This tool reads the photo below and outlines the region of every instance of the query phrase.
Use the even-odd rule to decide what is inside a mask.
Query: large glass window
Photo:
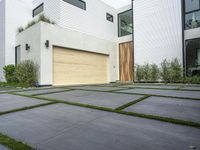
[[[16,46],[18,47],[15,47],[15,63],[16,65],[19,64],[20,60],[21,56],[20,58],[21,53],[21,49],[20,51],[21,47],[20,46]]]
[[[186,63],[187,75],[190,76],[196,75],[200,75],[200,39],[194,39],[186,41]]]
[[[86,2],[85,2],[81,0],[62,0],[70,4],[75,6],[84,10],[86,10]]]
[[[200,1],[198,0],[185,0],[185,12],[189,12],[199,9],[200,3]]]
[[[44,4],[43,3],[41,4],[33,10],[33,17],[34,17],[41,13],[42,11],[43,13],[44,8]]]
[[[200,27],[200,0],[185,0],[185,29],[188,30],[186,29],[191,29],[195,28]]]
[[[127,11],[126,11],[119,14],[118,15],[118,31],[119,37],[121,37],[127,35],[132,34],[133,22],[132,9]]]

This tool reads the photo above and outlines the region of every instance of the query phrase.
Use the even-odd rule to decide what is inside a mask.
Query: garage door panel
[[[63,48],[54,47],[53,58],[53,84],[56,85],[61,85],[82,84],[87,84],[104,83],[108,83],[108,60],[109,56],[93,53],[75,50],[74,50]]]

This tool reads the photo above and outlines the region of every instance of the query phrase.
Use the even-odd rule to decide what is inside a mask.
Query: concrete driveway
[[[23,142],[38,150],[95,150],[142,150],[146,149],[151,150],[189,150],[192,146],[200,150],[200,91],[199,87],[180,85],[156,85],[152,84],[146,85],[139,84],[133,85],[107,84],[109,85],[97,85],[45,88],[40,89],[22,90],[11,93],[15,89],[3,90],[5,92],[10,92],[0,94],[0,133],[4,134],[19,141]],[[0,145],[0,148],[6,148]]]

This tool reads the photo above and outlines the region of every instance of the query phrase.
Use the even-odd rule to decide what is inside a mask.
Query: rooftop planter
[[[35,20],[35,19],[29,22],[26,26],[27,27],[19,27],[17,30],[18,33],[20,33],[34,25],[41,21],[51,24],[55,24],[55,22],[50,20],[49,18],[44,15],[40,15],[38,18],[38,19]]]

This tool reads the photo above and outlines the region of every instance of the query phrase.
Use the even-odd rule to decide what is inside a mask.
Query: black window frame
[[[83,10],[86,10],[86,2],[82,0],[76,0],[79,1],[84,4],[84,6],[83,4],[84,8],[82,8],[67,1],[63,0],[65,2],[71,5]]]
[[[15,65],[17,65],[19,63],[17,62],[17,58],[19,58],[17,57],[17,50],[18,50],[18,48],[20,48],[20,51],[21,51],[21,45],[17,45],[17,46],[15,46]],[[21,52],[20,53],[21,53]]]
[[[119,27],[119,25],[120,15],[126,12],[131,11],[132,11],[131,15],[132,13],[132,27],[133,25],[133,9],[131,7],[131,9],[118,13],[118,37],[122,37],[124,36],[120,36]],[[133,34],[133,27],[132,29],[132,33],[128,34],[129,35]],[[126,36],[128,35],[123,35]]]
[[[32,13],[32,17],[34,17],[40,14],[40,13],[36,15],[34,14],[35,10],[36,10],[40,7],[43,6],[43,10],[42,13],[44,10],[44,3],[41,3],[41,4],[37,6],[37,7],[33,9]]]
[[[183,5],[184,13],[184,29],[187,30],[193,29],[194,28],[186,29],[186,23],[185,20],[186,22],[186,17],[189,13],[190,14],[200,11],[200,0],[199,1],[199,9],[194,10],[186,12],[186,0],[183,0],[183,3],[184,7]],[[198,28],[200,28],[199,26]]]
[[[108,13],[106,13],[106,20],[110,22],[114,22],[114,16],[112,14]]]

